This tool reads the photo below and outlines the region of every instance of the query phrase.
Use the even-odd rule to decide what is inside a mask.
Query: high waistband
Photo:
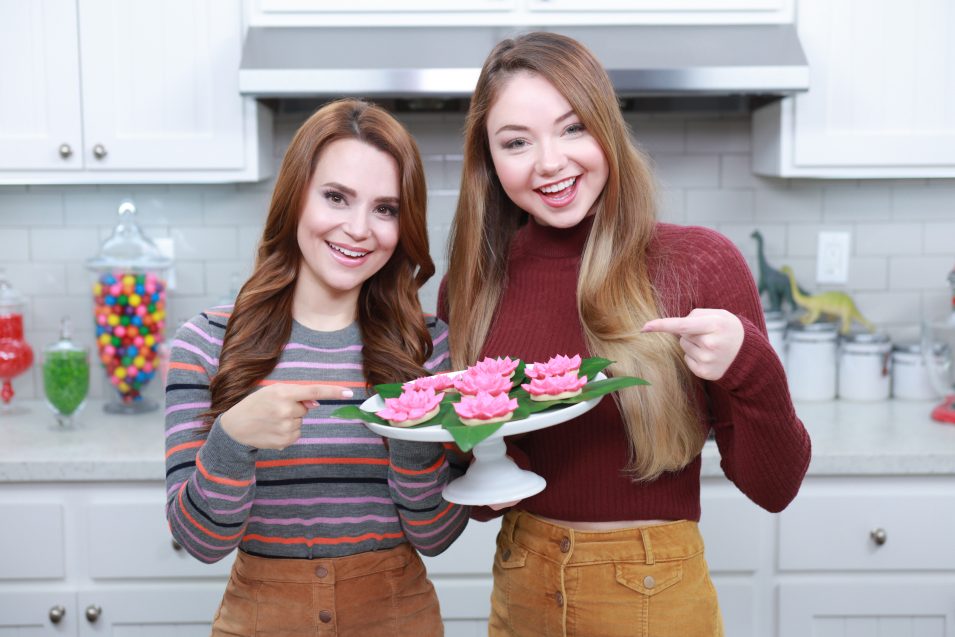
[[[548,522],[522,510],[511,510],[504,516],[501,532],[506,541],[511,541],[528,550],[563,564],[630,561],[651,564],[664,561],[683,560],[702,553],[704,549],[703,540],[696,522],[684,520],[642,527],[628,528],[610,531],[581,531]]]
[[[375,573],[401,568],[416,560],[420,559],[409,543],[402,543],[394,548],[360,553],[344,557],[330,558],[302,559],[263,558],[250,555],[242,551],[238,551],[234,568],[242,576],[252,580],[278,582],[290,582],[334,585],[337,581],[370,575]]]

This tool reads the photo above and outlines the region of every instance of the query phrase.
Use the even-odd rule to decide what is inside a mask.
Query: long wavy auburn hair
[[[700,453],[706,433],[700,423],[696,395],[697,381],[685,364],[678,342],[671,335],[639,332],[645,321],[665,314],[650,276],[646,252],[653,238],[656,221],[655,186],[648,158],[634,146],[606,71],[591,52],[574,39],[548,32],[533,32],[499,42],[485,62],[472,98],[466,122],[461,191],[451,231],[447,284],[452,360],[456,369],[478,360],[496,313],[506,279],[508,247],[516,231],[529,217],[509,199],[497,178],[489,147],[486,120],[498,94],[517,73],[530,73],[548,80],[565,98],[604,152],[609,168],[608,182],[595,204],[595,222],[584,249],[577,285],[577,306],[590,352],[617,362],[609,368],[610,374],[639,376],[650,381],[652,386],[613,393],[627,428],[631,445],[628,471],[634,480],[652,480],[664,472],[682,469]],[[663,266],[658,270],[677,279]]]
[[[423,365],[434,349],[421,309],[417,291],[436,271],[430,255],[426,223],[426,188],[423,166],[417,146],[405,128],[383,109],[354,98],[328,103],[312,115],[296,132],[281,163],[252,274],[240,290],[225,332],[218,369],[210,384],[211,407],[205,415],[207,425],[250,393],[274,369],[291,334],[293,297],[302,257],[297,240],[297,229],[311,179],[323,151],[330,143],[343,139],[357,139],[395,158],[399,175],[399,241],[389,261],[362,285],[358,302],[357,317],[363,344],[363,372],[368,385],[405,381],[427,373]]]

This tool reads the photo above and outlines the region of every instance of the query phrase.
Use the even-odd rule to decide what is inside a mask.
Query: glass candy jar
[[[72,326],[69,317],[64,317],[61,322],[60,338],[44,350],[42,368],[44,395],[48,406],[54,413],[58,423],[65,427],[72,426],[75,416],[85,404],[89,387],[89,351],[77,345],[72,341]]]
[[[25,305],[22,297],[0,273],[0,378],[2,382],[0,411],[13,413],[14,409],[11,404],[14,394],[12,380],[29,369],[33,361],[33,350],[24,338],[23,311]]]
[[[166,314],[166,275],[172,263],[142,231],[136,220],[136,208],[132,202],[124,201],[118,208],[119,220],[110,237],[103,243],[99,254],[87,261],[87,267],[97,275],[93,287],[94,315],[98,356],[107,375],[107,380],[116,390],[116,398],[103,406],[108,413],[136,414],[157,409],[157,403],[145,397],[142,392],[159,370],[158,350],[163,340]]]

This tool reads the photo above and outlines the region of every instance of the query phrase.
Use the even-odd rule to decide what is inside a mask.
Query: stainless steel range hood
[[[620,96],[658,96],[749,95],[782,96],[809,89],[808,65],[793,25],[744,25],[525,27],[336,27],[250,27],[244,44],[239,81],[242,94],[264,98],[357,96],[407,98],[447,98],[470,96],[486,55],[499,40],[518,32],[540,28],[572,36],[587,45],[603,62]]]

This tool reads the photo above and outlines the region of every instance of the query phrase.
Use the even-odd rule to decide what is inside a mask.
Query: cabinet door
[[[82,139],[81,135],[76,0],[0,0],[0,170],[75,170],[81,167]]]
[[[840,0],[812,0],[799,3],[799,30],[812,71],[811,92],[795,98],[795,118],[798,130],[794,156],[797,163],[871,166],[912,165],[955,165],[955,64],[949,43],[955,34],[955,9],[948,0],[928,0],[910,6],[893,0],[873,0],[863,3]]]
[[[780,586],[779,619],[778,623],[779,637],[853,637],[857,636],[940,637],[955,637],[955,585],[950,581],[895,581],[872,584],[827,581],[821,578],[815,581],[787,584]]]
[[[13,592],[0,588],[0,637],[38,637],[76,635],[78,620],[74,593],[61,591]]]
[[[226,586],[220,583],[201,585],[180,585],[173,587],[137,587],[121,586],[80,591],[77,597],[79,613],[82,619],[78,620],[80,637],[124,636],[133,635],[140,637],[208,637],[212,622]]]
[[[238,91],[238,71],[241,43],[241,3],[210,0],[79,0],[83,94],[85,157],[87,169],[108,171],[141,169],[158,170],[235,169],[244,166],[243,100]]]

